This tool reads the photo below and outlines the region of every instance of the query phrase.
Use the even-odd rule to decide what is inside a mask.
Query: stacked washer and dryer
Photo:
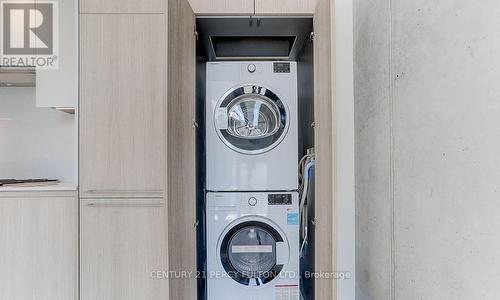
[[[206,68],[206,190],[207,284],[208,300],[241,300],[299,299],[299,221],[298,170],[297,166],[298,158],[297,67],[295,62],[256,61],[252,62],[208,62]]]

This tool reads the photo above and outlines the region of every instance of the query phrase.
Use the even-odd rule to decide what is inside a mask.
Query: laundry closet
[[[80,152],[79,156],[80,242],[80,300],[110,299],[119,292],[121,299],[209,299],[302,299],[335,299],[335,279],[299,278],[304,271],[331,274],[335,269],[334,133],[334,64],[333,9],[330,1],[269,1],[265,0],[213,1],[184,0],[110,1],[80,0]],[[145,273],[154,275],[154,280],[144,279]],[[168,277],[164,274],[188,274]]]
[[[308,220],[308,209],[312,204],[312,193],[307,197],[310,180],[304,173],[312,173],[314,163],[313,136],[314,117],[312,61],[313,20],[306,17],[287,18],[259,17],[198,17],[196,22],[197,40],[197,72],[198,150],[198,212],[198,267],[201,274],[198,296],[203,299],[225,299],[243,297],[259,299],[299,299],[299,294],[312,294],[311,280],[300,280],[300,265],[311,266],[312,240],[308,240]],[[309,169],[299,168],[299,161]],[[306,63],[303,56],[309,57]]]

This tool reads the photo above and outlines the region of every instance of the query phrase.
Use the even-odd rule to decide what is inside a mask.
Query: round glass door
[[[216,111],[215,122],[217,133],[221,139],[227,146],[236,151],[247,154],[259,154],[270,150],[279,144],[284,137],[288,128],[288,117],[285,105],[278,96],[268,89],[260,86],[250,85],[234,89],[226,94],[221,100]]]
[[[220,254],[222,265],[229,276],[241,284],[251,286],[257,286],[265,284],[278,276],[284,266],[277,263],[277,243],[283,242],[281,235],[272,227],[266,223],[254,221],[250,221],[241,223],[229,230],[222,241],[220,249]]]

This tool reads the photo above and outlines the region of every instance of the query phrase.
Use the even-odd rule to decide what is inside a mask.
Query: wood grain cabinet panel
[[[250,15],[254,13],[254,0],[189,0],[190,5],[196,14],[218,14],[241,15]]]
[[[255,13],[258,15],[264,15],[268,14],[283,15],[291,14],[302,15],[311,15],[315,13],[316,0],[255,0]]]
[[[80,124],[80,187],[81,197],[101,195],[128,194],[162,193],[164,184],[165,138],[166,73],[166,24],[165,15],[149,14],[98,14],[94,15],[81,15]]]
[[[0,299],[25,300],[77,300],[78,274],[78,215],[76,195],[61,196],[59,192],[37,195],[37,193],[10,193],[0,192]]]
[[[336,129],[334,116],[335,102],[335,76],[334,33],[332,24],[334,20],[333,8],[334,2],[329,0],[319,0],[317,10],[314,17],[314,85],[315,135],[315,153],[316,157],[315,184],[315,238],[314,242],[315,254],[315,271],[328,273],[336,269],[336,218],[336,182],[335,173],[336,167],[334,138]],[[336,299],[336,280],[315,280],[315,299]]]
[[[80,0],[80,13],[164,13],[166,4],[167,1],[163,0],[95,0]]]
[[[195,53],[196,43],[193,31],[195,24],[195,17],[191,8],[185,0],[170,0],[169,5],[168,36],[168,100],[168,163],[167,181],[168,185],[169,237],[170,244],[169,254],[170,260],[169,269],[175,271],[196,270],[196,229],[194,225],[196,221],[196,142],[196,127],[192,125],[195,118],[195,92],[196,78]],[[196,300],[196,279],[192,277],[170,280],[170,299]]]
[[[166,209],[161,199],[106,199],[82,200],[80,211],[80,267],[81,277],[80,290],[81,300],[145,300],[168,299],[168,279],[164,277],[162,272],[168,270],[167,221]]]

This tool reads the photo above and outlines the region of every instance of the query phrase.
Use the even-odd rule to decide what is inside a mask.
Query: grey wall
[[[390,171],[391,167],[390,153],[391,145],[390,74],[390,12],[388,0],[355,0],[353,9],[354,19],[354,88],[355,110],[355,154],[356,218],[356,299],[374,299],[379,300],[390,299],[391,289],[391,251],[392,229],[392,207]]]
[[[412,0],[354,0],[356,154],[356,229],[357,299],[498,299],[500,292],[500,237],[498,230],[500,223],[500,69],[500,2],[496,0]]]
[[[335,148],[336,156],[335,160],[336,194],[336,240],[337,244],[336,251],[336,270],[349,272],[347,280],[336,280],[337,300],[355,300],[355,282],[356,278],[355,269],[355,191],[354,122],[354,114],[353,49],[353,0],[335,0],[333,8],[335,17],[333,27],[335,39],[335,46],[333,50],[335,54],[335,103],[334,107],[335,115]]]

